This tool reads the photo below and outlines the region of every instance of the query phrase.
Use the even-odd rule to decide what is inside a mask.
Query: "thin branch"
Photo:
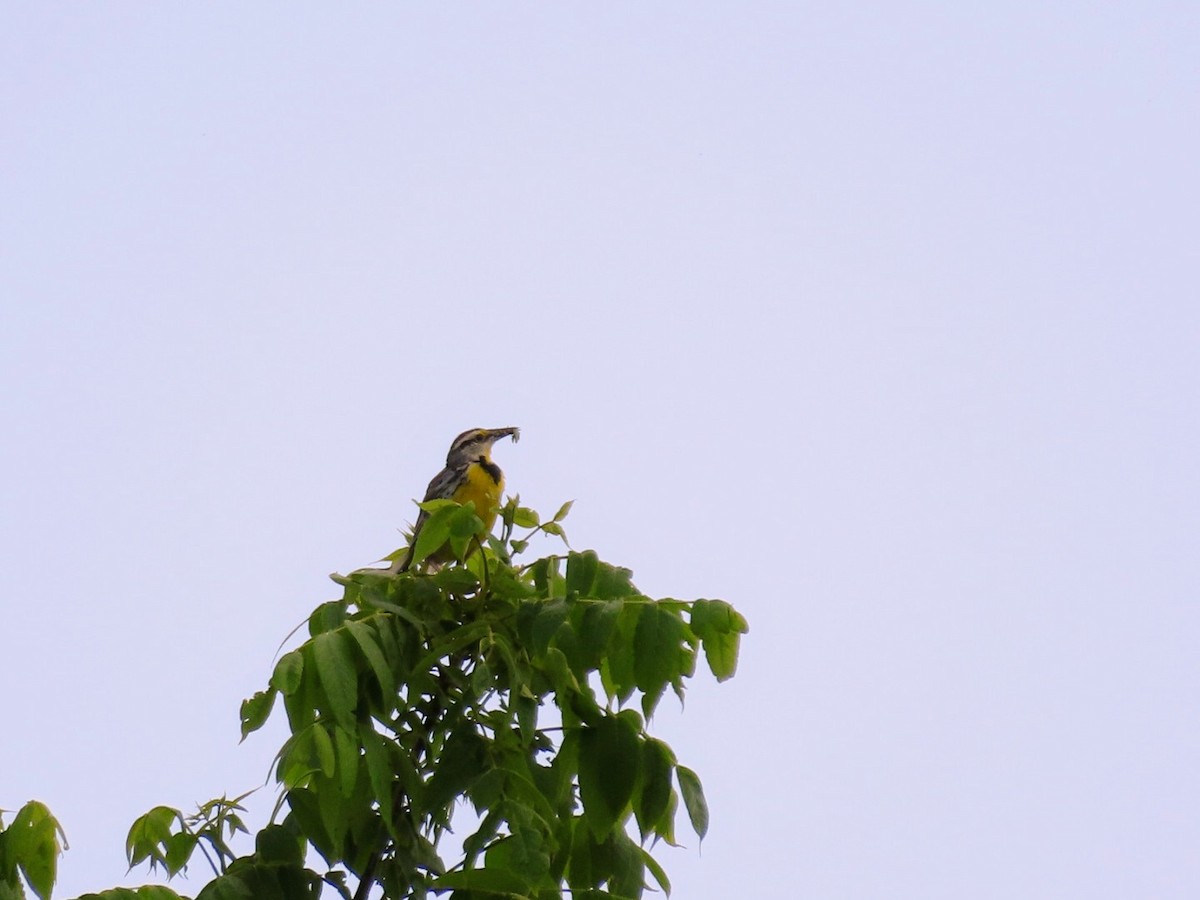
[[[361,877],[353,899],[354,900],[367,900],[371,889],[375,882],[375,873],[382,856],[382,851],[376,851],[371,855]]]

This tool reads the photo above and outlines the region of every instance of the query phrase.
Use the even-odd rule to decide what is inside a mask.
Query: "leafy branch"
[[[650,883],[669,894],[670,880],[650,850],[660,842],[677,847],[675,824],[680,802],[695,833],[703,839],[710,818],[700,778],[646,727],[667,689],[682,699],[701,652],[719,682],[733,676],[745,620],[723,600],[652,599],[636,589],[629,570],[602,561],[594,551],[572,551],[516,564],[538,533],[567,540],[562,527],[570,502],[545,521],[513,498],[500,511],[500,537],[488,535],[471,505],[435,500],[418,539],[412,570],[364,569],[332,577],[342,594],[310,613],[305,643],[279,657],[265,687],[241,704],[242,738],[260,728],[281,704],[291,732],[272,763],[280,796],[270,823],[256,834],[254,852],[237,858],[228,842],[243,831],[241,797],[209,801],[190,816],[159,806],[135,821],[127,842],[129,861],[180,873],[199,847],[215,874],[196,899],[317,897],[328,887],[345,900],[364,900],[374,892],[394,900],[449,893],[454,898],[640,898]],[[475,812],[459,858],[447,865],[440,844],[462,803]],[[105,900],[178,897],[167,888],[148,888],[92,895]],[[448,545],[458,561],[438,569],[421,562]],[[326,862],[322,874],[305,866],[310,848]],[[46,885],[44,870],[26,870],[31,885]],[[0,877],[11,857],[0,842]]]

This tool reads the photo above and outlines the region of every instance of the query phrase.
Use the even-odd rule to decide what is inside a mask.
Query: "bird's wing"
[[[462,478],[463,469],[445,468],[432,479],[428,486],[423,502],[439,499],[450,499]]]
[[[445,468],[434,477],[429,484],[422,502],[426,502],[438,499],[448,499],[452,498],[454,491],[461,482],[463,470],[457,469]],[[419,534],[429,514],[422,509],[413,528],[413,532],[408,551],[402,559],[394,566],[393,571],[405,571],[409,568]]]

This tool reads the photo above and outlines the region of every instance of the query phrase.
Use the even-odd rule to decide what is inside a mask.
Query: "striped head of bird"
[[[496,441],[509,436],[515,442],[519,441],[520,432],[517,426],[491,429],[475,428],[464,432],[454,439],[447,455],[447,468],[453,468],[457,465],[482,458],[489,459],[492,446]]]

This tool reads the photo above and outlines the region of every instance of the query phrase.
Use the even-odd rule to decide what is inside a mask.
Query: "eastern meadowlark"
[[[519,438],[519,429],[515,427],[492,429],[470,429],[455,438],[448,451],[445,468],[432,479],[425,494],[423,502],[439,499],[451,499],[459,503],[473,501],[475,510],[489,532],[493,526],[497,515],[504,484],[503,472],[490,456],[492,445],[501,438],[511,437],[515,443]],[[395,572],[407,571],[410,567],[418,536],[429,515],[425,510],[421,510],[414,527],[408,550],[400,561],[391,568]],[[449,547],[442,547],[428,558],[443,563],[448,560]]]

